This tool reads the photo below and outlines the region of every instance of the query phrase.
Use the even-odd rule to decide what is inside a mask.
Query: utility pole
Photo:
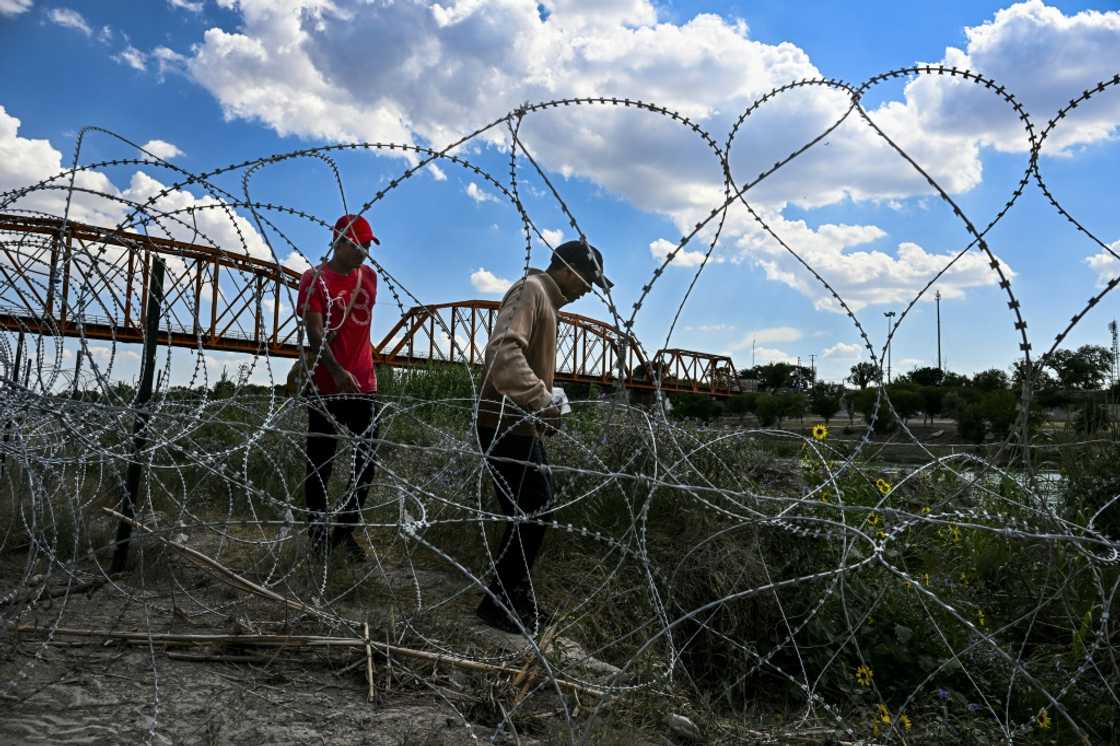
[[[891,351],[892,319],[897,313],[893,311],[884,312],[884,315],[887,319],[888,325],[886,349],[887,355],[887,382],[889,385],[891,378]]]
[[[940,308],[941,294],[938,289],[935,294],[936,306],[937,345],[937,351],[938,369],[943,372],[942,363],[941,340],[941,331]]]
[[[756,367],[756,339],[752,338],[752,368]]]
[[[1111,375],[1113,385],[1115,385],[1120,378],[1120,335],[1118,331],[1117,321],[1115,319],[1109,322],[1108,327],[1111,337],[1112,368]]]
[[[816,356],[815,353],[809,355],[811,362],[811,385],[815,386],[816,381],[815,362],[815,358]]]

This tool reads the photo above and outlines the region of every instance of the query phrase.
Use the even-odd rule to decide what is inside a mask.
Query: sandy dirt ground
[[[0,606],[0,744],[371,744],[375,745],[497,743],[543,744],[571,742],[571,733],[586,726],[587,703],[545,685],[522,694],[509,674],[475,671],[404,658],[373,656],[375,697],[371,703],[364,648],[261,648],[235,644],[179,645],[147,640],[119,640],[18,630],[30,626],[41,630],[55,627],[176,634],[303,634],[354,637],[354,630],[327,626],[282,609],[279,604],[232,589],[209,573],[164,553],[153,554],[149,577],[135,568],[122,579],[54,598],[45,597],[66,587],[66,577],[56,570],[27,583],[27,555],[10,554],[0,559]],[[394,603],[371,610],[369,598],[335,601],[330,611],[369,622],[371,630],[410,629],[391,642],[430,650],[459,652],[496,665],[518,668],[529,663],[524,639],[493,631],[476,622],[460,584],[442,574],[405,566],[381,570],[380,578],[400,587],[382,589],[387,598],[420,598],[439,607],[438,613],[405,625],[386,620],[386,606],[398,614],[404,606]],[[618,670],[585,654],[574,641],[561,641],[554,655],[585,680],[603,679]],[[617,743],[663,743],[631,732]],[[158,562],[176,562],[173,572],[159,572]],[[88,562],[81,578],[96,577]]]

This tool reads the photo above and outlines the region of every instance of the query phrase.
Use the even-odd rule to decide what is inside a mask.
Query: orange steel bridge
[[[270,257],[233,252],[217,247],[68,222],[63,230],[62,220],[0,213],[0,330],[138,343],[143,341],[145,302],[153,257],[161,257],[167,264],[159,342],[174,346],[295,358],[299,348],[299,324],[292,310],[301,273],[278,264]],[[734,367],[729,357],[679,349],[662,349],[648,361],[634,338],[599,320],[561,311],[558,329],[557,382],[614,386],[620,381],[628,389],[653,391],[657,379],[666,393],[700,393],[724,398],[742,390]],[[496,301],[472,300],[410,308],[373,349],[377,363],[400,367],[448,364],[479,365],[500,304]]]

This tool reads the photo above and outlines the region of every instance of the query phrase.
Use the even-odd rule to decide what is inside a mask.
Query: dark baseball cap
[[[603,260],[601,252],[593,246],[583,241],[574,240],[563,243],[554,249],[552,263],[570,267],[587,280],[605,290],[613,287],[613,283],[603,275]]]

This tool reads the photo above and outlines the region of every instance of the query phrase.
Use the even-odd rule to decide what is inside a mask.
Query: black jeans
[[[341,398],[317,397],[308,405],[308,428],[306,448],[307,477],[304,486],[306,506],[310,512],[311,534],[314,540],[325,539],[325,528],[319,524],[328,519],[327,487],[332,473],[339,435],[335,422],[346,428],[353,437],[354,456],[347,489],[348,498],[336,516],[334,521],[345,525],[336,526],[331,536],[331,543],[336,544],[352,534],[356,525],[360,520],[360,511],[366,500],[376,470],[376,442],[379,426],[376,420],[377,406],[373,395]]]
[[[482,449],[489,452],[487,463],[493,479],[495,495],[504,514],[513,519],[507,524],[498,548],[494,555],[494,577],[488,586],[499,599],[516,607],[522,607],[529,590],[528,580],[547,528],[538,524],[521,522],[525,515],[537,512],[550,506],[553,499],[553,482],[542,440],[538,438],[505,434],[495,441],[495,430],[479,426],[478,433]],[[483,603],[493,603],[487,595]]]

